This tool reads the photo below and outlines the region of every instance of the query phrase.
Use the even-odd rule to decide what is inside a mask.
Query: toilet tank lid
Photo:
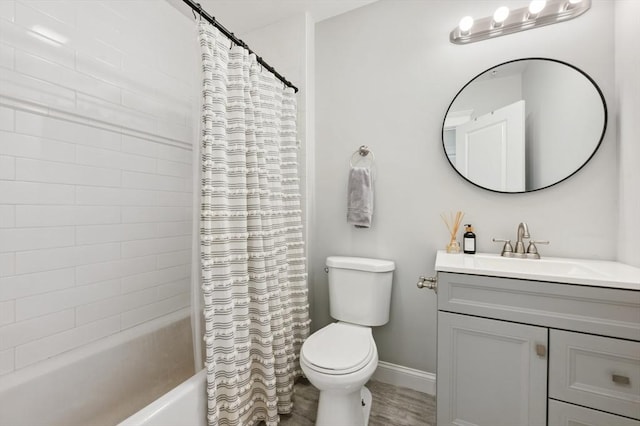
[[[329,256],[326,260],[326,266],[332,268],[351,269],[372,272],[384,272],[393,271],[395,268],[395,264],[393,261],[387,260],[367,258],[338,256]]]

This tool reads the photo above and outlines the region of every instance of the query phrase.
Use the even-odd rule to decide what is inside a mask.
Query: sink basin
[[[471,259],[474,267],[484,269],[499,270],[515,272],[524,272],[532,274],[547,275],[598,276],[602,275],[597,270],[575,261],[565,259],[561,261],[553,259],[531,259],[509,258],[485,254],[479,254]]]
[[[557,282],[640,290],[640,269],[619,262],[607,261],[548,257],[540,259],[528,259],[501,257],[497,254],[479,253],[471,255],[463,254],[450,254],[443,251],[438,251],[436,259],[435,270],[441,272],[453,272],[480,275],[535,280],[540,281]]]

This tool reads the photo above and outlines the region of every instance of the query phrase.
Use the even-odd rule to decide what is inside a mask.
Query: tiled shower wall
[[[44,1],[0,0],[0,376],[189,306],[192,181],[192,142],[197,124],[198,73],[195,24],[164,1]]]

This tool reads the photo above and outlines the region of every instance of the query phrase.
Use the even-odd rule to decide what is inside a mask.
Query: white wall
[[[194,106],[198,94],[196,34],[193,23],[163,1],[43,1],[3,0],[0,9],[0,374],[5,374],[188,306],[191,226],[191,152]]]
[[[327,255],[352,255],[394,259],[396,264],[390,324],[374,330],[381,360],[435,373],[436,359],[436,294],[414,286],[420,274],[432,275],[436,252],[447,244],[447,232],[439,216],[443,212],[462,210],[466,213],[464,223],[474,224],[479,251],[498,253],[500,246],[491,242],[491,237],[514,239],[518,222],[527,221],[533,238],[551,240],[551,245],[540,248],[543,255],[615,259],[618,209],[615,128],[609,126],[602,145],[590,163],[569,180],[546,190],[525,194],[500,194],[482,190],[461,179],[448,163],[441,147],[441,128],[443,117],[452,98],[469,79],[495,64],[523,57],[549,57],[572,63],[590,75],[602,89],[609,105],[614,107],[613,1],[594,1],[591,10],[574,20],[464,46],[450,44],[447,36],[463,15],[489,16],[502,2],[402,1],[384,0],[316,25],[316,185],[316,224],[310,263],[311,283],[314,293],[314,328],[329,322],[326,273],[322,270]],[[368,144],[376,155],[377,172],[375,212],[372,229],[356,229],[346,224],[346,190],[349,156],[360,144]],[[512,7],[526,7],[527,1],[514,1]]]
[[[638,236],[640,217],[640,119],[640,76],[640,52],[637,45],[637,41],[640,37],[640,28],[637,22],[637,18],[640,14],[640,3],[636,0],[617,0],[616,4],[615,23],[615,42],[616,86],[618,115],[612,120],[618,127],[619,189],[620,202],[619,217],[619,260],[640,267],[640,240]]]

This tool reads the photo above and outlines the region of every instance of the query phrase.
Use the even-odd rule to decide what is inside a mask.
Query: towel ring
[[[366,145],[362,145],[352,155],[350,159],[350,166],[354,168],[354,156],[358,155],[361,157],[366,157],[370,154],[371,155],[370,162],[369,166],[372,166],[375,160],[375,156],[373,152]]]

